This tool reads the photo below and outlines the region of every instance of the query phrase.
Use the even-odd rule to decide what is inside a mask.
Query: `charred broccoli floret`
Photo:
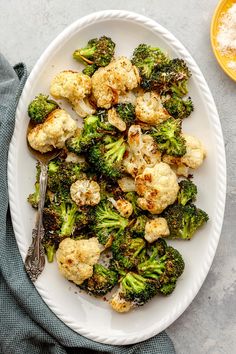
[[[126,299],[124,300],[131,301],[134,305],[138,306],[142,306],[157,294],[157,289],[155,281],[145,278],[142,276],[133,272],[130,272],[126,274],[126,276],[122,279],[121,284],[121,290],[120,297]]]
[[[27,199],[30,204],[31,204],[33,208],[37,208],[38,206],[39,201],[40,197],[40,186],[39,182],[36,181],[34,187],[34,192],[28,196],[28,199]]]
[[[79,179],[81,179],[84,175],[83,171],[86,170],[87,166],[85,163],[80,163],[66,162],[60,159],[56,159],[51,161],[48,165],[48,188],[53,192],[57,193],[63,189],[69,189],[72,183],[73,183]]]
[[[162,257],[158,257],[158,253],[156,247],[148,260],[138,265],[138,272],[144,277],[149,279],[153,279],[157,281],[157,285],[158,291],[166,295],[170,294],[174,290],[178,277],[183,273],[185,264],[181,255],[174,247],[168,246],[165,251],[165,253]]]
[[[78,60],[83,63],[91,65],[94,64],[98,67],[103,67],[108,65],[114,56],[115,44],[110,37],[103,36],[102,37],[89,40],[86,46],[83,48],[78,49],[74,51],[73,56],[74,59]]]
[[[51,112],[59,107],[57,103],[53,100],[49,99],[49,96],[41,94],[37,95],[34,100],[29,104],[28,109],[28,114],[32,121],[32,122],[37,123],[35,124],[43,123],[46,118]]]
[[[164,100],[163,104],[166,109],[171,116],[177,119],[182,119],[188,117],[194,109],[193,103],[191,99],[192,98],[184,99],[183,99],[177,96],[178,95],[175,95],[171,96],[167,99]]]
[[[143,263],[140,263],[137,268],[139,272],[142,276],[155,279],[159,279],[159,276],[165,272],[167,274],[171,276],[179,277],[183,273],[184,267],[184,262],[182,257],[178,251],[174,247],[168,246],[165,251],[165,253],[162,257],[158,257],[158,253],[157,248],[154,248],[153,252],[148,260]]]
[[[209,218],[206,212],[198,208],[192,204],[180,205],[182,204],[174,204],[166,208],[163,213],[163,217],[166,218],[170,232],[169,238],[176,239],[191,239],[195,233],[204,223],[208,221]]]
[[[134,123],[135,117],[135,108],[133,104],[131,103],[118,103],[115,107],[116,111],[121,119],[125,122],[127,126],[129,126]]]
[[[68,150],[78,155],[79,155],[84,152],[85,152],[96,142],[101,139],[104,135],[108,133],[108,131],[113,130],[113,128],[109,123],[103,122],[102,122],[98,116],[91,115],[84,119],[84,125],[82,131],[77,135],[68,139],[66,142],[66,146]]]
[[[189,179],[185,179],[187,180],[181,180],[179,183],[179,187],[180,187],[177,198],[178,202],[178,204],[182,204],[183,206],[190,202],[192,202],[196,200],[197,192],[197,186]]]
[[[146,243],[144,239],[140,238],[133,238],[127,233],[123,232],[121,233],[115,237],[115,239],[112,244],[112,250],[113,258],[118,261],[119,265],[123,268],[127,269],[131,269],[137,265],[138,263],[144,259],[146,252],[146,248],[145,250]]]
[[[169,119],[152,128],[150,133],[153,137],[157,145],[159,150],[166,153],[166,154],[178,157],[183,156],[186,152],[186,144],[185,140],[181,135],[181,120],[179,119],[169,118]]]
[[[150,245],[151,251],[152,252],[154,252],[155,251],[159,257],[163,256],[166,252],[167,247],[167,243],[166,243],[165,239],[161,238],[158,238],[157,240]]]
[[[184,60],[177,58],[169,61],[168,63],[158,67],[153,70],[149,78],[142,80],[141,85],[145,90],[157,90],[160,94],[167,93],[172,93],[180,97],[184,96],[188,93],[187,84],[189,78],[190,78],[191,74]]]
[[[115,211],[111,203],[105,200],[101,201],[91,212],[92,224],[91,228],[95,233],[98,238],[99,242],[104,245],[109,241],[110,237],[114,237],[118,234],[123,232],[123,230],[127,227],[128,223],[127,219],[123,217]]]
[[[89,149],[88,158],[90,163],[103,175],[111,179],[115,180],[121,177],[122,173],[122,160],[126,149],[126,145],[124,141],[123,137],[117,139],[109,136],[106,136],[102,141],[96,144]]]
[[[150,45],[144,44],[140,44],[134,51],[133,56],[131,60],[134,65],[139,69],[140,75],[141,77],[146,79],[150,77],[152,73],[154,68],[159,66],[161,64],[168,63],[169,61],[168,57],[158,48],[157,47],[153,47]]]
[[[30,203],[33,208],[37,208],[38,206],[40,195],[40,186],[39,181],[41,168],[39,163],[37,163],[36,168],[36,181],[34,185],[34,191],[33,193],[29,195],[27,199],[29,203]]]
[[[76,240],[76,235],[81,234],[81,230],[87,225],[89,221],[89,217],[85,211],[81,212],[78,209],[75,203],[71,200],[69,200],[69,195],[66,200],[63,200],[64,196],[62,196],[61,202],[53,202],[48,206],[44,208],[43,213],[43,222],[45,233],[42,243],[49,262],[52,262],[55,253],[60,243],[64,238],[69,237],[74,237]]]
[[[133,220],[131,225],[130,228],[130,232],[133,237],[144,237],[145,233],[145,227],[148,220],[149,220],[147,216],[143,215],[139,215],[136,219]]]
[[[114,271],[110,269],[107,268],[101,264],[95,264],[93,267],[93,276],[84,281],[80,287],[87,292],[96,296],[103,296],[107,294],[118,282],[118,274]]]

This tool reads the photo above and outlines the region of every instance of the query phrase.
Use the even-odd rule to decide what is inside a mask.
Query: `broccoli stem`
[[[62,203],[62,207],[61,205],[62,211],[62,224],[60,232],[61,237],[62,236],[69,236],[72,234],[75,223],[76,214],[77,210],[78,210],[76,205],[72,206],[73,207],[67,206],[66,207],[66,203]]]
[[[56,249],[55,250],[55,245],[46,245],[45,249],[48,262],[51,263],[53,262],[54,256]]]
[[[123,138],[122,138],[118,140],[118,141],[107,144],[105,148],[108,150],[105,154],[105,158],[110,160],[113,162],[118,161],[116,162],[120,162],[122,159],[126,148],[124,144]]]

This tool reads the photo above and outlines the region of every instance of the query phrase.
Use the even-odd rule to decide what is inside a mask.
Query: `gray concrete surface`
[[[218,249],[213,264],[205,282],[197,296],[189,307],[177,321],[169,327],[167,331],[173,341],[178,354],[232,354],[236,352],[236,211],[236,83],[226,76],[219,67],[212,53],[209,36],[210,22],[217,0],[148,0],[144,1],[134,0],[88,0],[84,1],[74,0],[30,0],[0,0],[0,49],[12,64],[23,60],[30,70],[40,55],[55,36],[76,19],[95,11],[107,9],[124,9],[134,11],[150,17],[166,27],[186,46],[199,65],[209,85],[215,99],[220,116],[224,136],[227,159],[228,186],[227,191],[227,201],[223,229]]]

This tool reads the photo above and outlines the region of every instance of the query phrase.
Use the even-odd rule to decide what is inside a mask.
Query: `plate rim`
[[[47,297],[46,291],[40,285],[40,279],[34,283],[37,290],[52,312],[69,327],[78,333],[88,338],[100,343],[117,345],[124,345],[137,343],[152,337],[164,330],[178,318],[188,307],[200,289],[208,273],[214,257],[220,236],[223,222],[226,193],[226,164],[224,142],[220,121],[213,97],[204,77],[194,59],[180,41],[164,27],[159,24],[155,21],[143,15],[133,12],[121,10],[107,10],[92,13],[77,20],[63,30],[49,45],[44,51],[36,63],[28,78],[18,104],[16,115],[16,120],[14,133],[10,144],[8,160],[8,181],[10,208],[13,226],[17,243],[22,259],[24,259],[25,253],[25,246],[22,241],[22,237],[20,215],[19,209],[16,207],[14,195],[15,188],[14,177],[17,169],[14,160],[16,149],[17,135],[18,128],[21,124],[20,117],[20,113],[25,106],[25,101],[33,80],[40,68],[42,63],[46,63],[54,48],[63,45],[63,39],[67,39],[83,28],[99,21],[123,19],[121,20],[132,21],[158,34],[167,41],[168,45],[172,46],[178,53],[182,57],[187,61],[194,76],[197,80],[202,95],[209,112],[209,119],[216,143],[217,169],[218,176],[217,181],[218,198],[216,207],[217,211],[212,229],[211,241],[209,243],[207,256],[205,260],[203,271],[199,274],[195,281],[194,286],[182,299],[181,303],[178,304],[159,323],[152,326],[140,333],[136,332],[128,335],[116,335],[107,337],[104,335],[98,335],[90,330],[78,325],[75,321],[70,318],[59,308],[52,303]]]
[[[233,0],[220,0],[215,9],[211,20],[210,31],[210,37],[212,49],[215,57],[219,65],[223,70],[227,76],[231,78],[232,80],[236,82],[236,70],[234,75],[230,70],[222,61],[222,56],[218,50],[216,44],[216,34],[215,29],[216,23],[220,17],[222,8],[229,2]]]

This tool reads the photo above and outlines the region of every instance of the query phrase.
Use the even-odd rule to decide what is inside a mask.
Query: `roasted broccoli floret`
[[[127,126],[129,126],[134,123],[135,117],[135,108],[133,104],[131,103],[118,103],[115,107],[116,111],[121,119],[125,122]]]
[[[106,136],[102,141],[96,144],[89,149],[88,158],[90,163],[103,175],[111,179],[116,180],[121,177],[122,173],[122,160],[126,149],[126,145],[124,141],[123,137],[117,139],[109,136]]]
[[[145,227],[148,220],[149,220],[147,216],[143,215],[141,215],[136,218],[137,219],[132,220],[132,222],[130,226],[130,232],[133,237],[144,237],[145,233]]]
[[[175,58],[177,59],[170,60],[167,64],[154,68],[149,78],[142,80],[141,85],[145,90],[157,90],[160,94],[167,93],[173,93],[178,96],[181,97],[188,93],[187,84],[189,78],[190,78],[191,74],[186,64],[183,59]]]
[[[149,259],[142,263],[138,264],[138,271],[143,277],[156,280],[157,284],[158,291],[166,295],[170,294],[174,290],[178,277],[183,273],[185,264],[181,255],[174,247],[168,246],[165,251],[165,253],[162,257],[158,257],[158,253],[156,247],[154,250]]]
[[[158,253],[157,248],[153,248],[153,252],[148,260],[143,263],[140,263],[137,268],[139,272],[142,276],[155,279],[159,279],[159,276],[164,273],[171,276],[179,277],[182,273],[184,269],[184,262],[182,257],[178,251],[174,247],[168,246],[165,251],[165,253],[162,257],[158,257]]]
[[[49,96],[41,94],[37,95],[34,100],[29,104],[28,109],[28,114],[32,121],[32,122],[37,123],[35,124],[43,123],[46,118],[51,112],[59,107],[57,103],[53,100],[49,99]]]
[[[86,65],[86,67],[82,70],[83,74],[87,75],[91,77],[95,72],[98,68],[99,67],[95,64],[88,65],[90,64]]]
[[[73,152],[78,155],[79,155],[84,152],[85,152],[96,142],[101,139],[104,135],[113,130],[113,128],[109,123],[103,122],[102,122],[98,116],[91,115],[91,116],[86,117],[84,120],[84,125],[82,131],[77,135],[68,139],[66,142],[66,146],[69,151]]]
[[[146,243],[144,239],[140,238],[132,238],[128,233],[124,232],[116,236],[115,239],[112,244],[112,250],[113,258],[118,261],[121,267],[127,269],[131,269],[137,265],[140,261],[142,261],[145,256],[146,251],[145,249]]]
[[[191,239],[195,233],[204,223],[208,221],[209,218],[206,212],[198,208],[192,204],[180,205],[182,204],[173,204],[165,209],[162,215],[167,221],[170,232],[169,238],[176,239]]]
[[[79,211],[76,205],[72,201],[62,201],[59,203],[51,203],[48,207],[44,208],[43,213],[43,222],[45,233],[42,243],[49,262],[52,262],[55,253],[60,243],[64,238],[69,237],[73,237],[76,239],[89,238],[87,237],[81,237],[82,232],[81,229],[88,225],[89,219],[87,213]],[[80,234],[80,238],[76,238],[76,234],[78,237],[78,233]]]
[[[28,196],[28,201],[32,206],[34,208],[38,208],[38,206],[40,195],[40,186],[39,182],[40,174],[41,170],[40,165],[41,164],[37,163],[36,168],[36,181],[34,185],[34,192]]]
[[[167,243],[166,243],[165,239],[161,238],[158,238],[157,240],[150,245],[151,252],[154,252],[155,251],[159,257],[163,256],[166,252],[167,247]]]
[[[179,187],[180,187],[177,198],[179,204],[186,205],[187,203],[192,202],[196,200],[197,192],[197,187],[190,179],[186,179],[179,182]]]
[[[183,156],[186,152],[186,144],[185,140],[181,135],[181,120],[172,118],[170,118],[163,122],[152,128],[150,133],[153,137],[157,145],[159,150],[169,155],[178,157]]]
[[[72,183],[73,183],[79,179],[80,179],[85,176],[84,175],[83,171],[86,170],[87,166],[85,163],[80,163],[66,162],[60,159],[56,159],[51,161],[48,165],[48,187],[50,191],[57,193],[63,189],[69,190],[70,187]]]
[[[59,236],[63,237],[63,236],[67,237],[71,236],[75,228],[76,223],[76,219],[79,215],[78,209],[75,203],[68,203],[65,201],[63,201],[59,204],[53,203],[50,207],[44,209],[44,225],[45,229],[49,231],[56,230]]]
[[[31,204],[33,208],[37,208],[38,206],[39,201],[40,197],[40,186],[39,182],[36,181],[34,187],[34,192],[28,196],[28,199],[27,199],[30,204]]]
[[[140,44],[134,51],[133,56],[131,60],[134,65],[139,69],[140,75],[143,78],[149,78],[154,68],[157,67],[161,64],[168,63],[169,61],[168,57],[158,48],[157,47],[153,47],[150,45],[144,44]]]
[[[122,279],[121,284],[121,290],[120,297],[126,299],[124,300],[131,301],[134,305],[138,306],[142,306],[158,293],[157,292],[156,282],[152,280],[145,278],[142,276],[133,272],[130,272],[126,274],[126,276]]]
[[[118,234],[123,232],[123,230],[128,226],[128,219],[124,218],[119,214],[115,211],[111,203],[105,200],[103,200],[92,210],[91,214],[92,224],[91,228],[95,233],[98,238],[99,242],[104,245],[109,241],[110,237],[114,237]]]
[[[166,109],[171,116],[177,119],[182,119],[187,117],[190,115],[194,108],[191,98],[185,99],[183,99],[177,96],[178,95],[173,95],[164,100],[163,104]]]
[[[83,63],[93,65],[91,64],[96,64],[97,67],[103,67],[108,65],[114,56],[115,44],[110,37],[102,36],[102,37],[89,40],[86,46],[83,48],[78,49],[74,51],[73,56],[74,59],[78,60]]]
[[[114,271],[110,269],[107,268],[101,264],[95,264],[93,267],[93,273],[92,277],[89,278],[84,281],[80,287],[84,290],[88,292],[90,294],[97,296],[103,296],[107,294],[118,282],[118,274]]]

